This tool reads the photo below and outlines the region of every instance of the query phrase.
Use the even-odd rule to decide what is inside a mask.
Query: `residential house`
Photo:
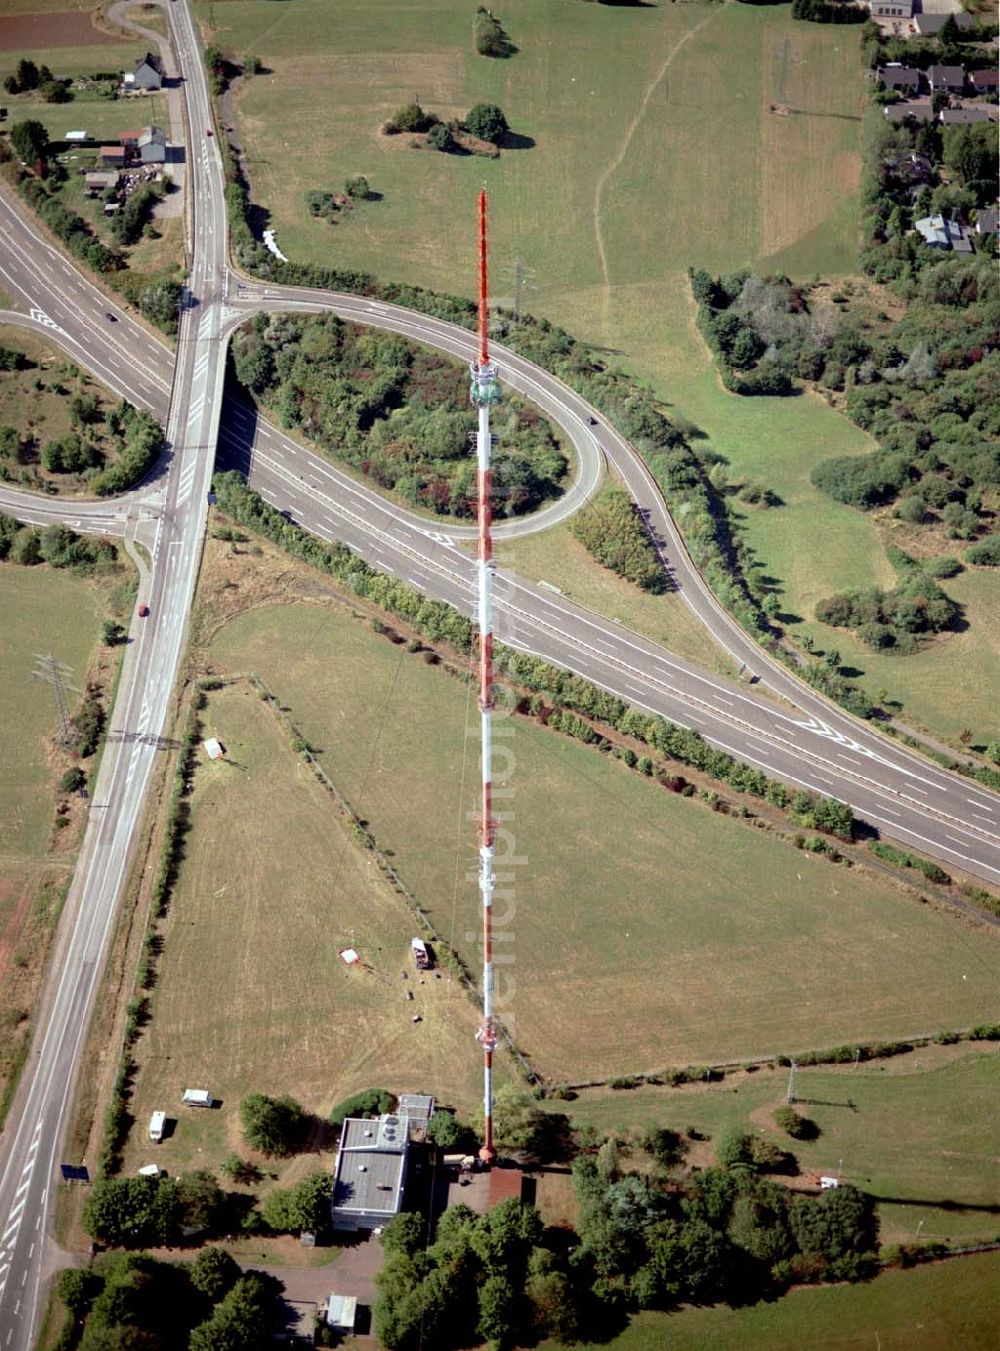
[[[870,11],[873,19],[885,18],[892,19],[912,19],[914,8],[914,0],[870,0]]]
[[[974,27],[976,20],[972,15],[963,12],[951,13],[922,13],[914,15],[912,21],[916,34],[922,37],[932,37],[938,35],[948,19],[953,19],[960,30],[967,31]]]
[[[915,221],[914,227],[928,245],[932,247],[966,254],[972,252],[972,245],[967,232],[963,226],[941,215],[934,215]]]
[[[959,95],[963,92],[965,85],[965,72],[963,67],[959,66],[933,65],[926,71],[931,93],[946,93],[950,95]]]
[[[884,106],[883,111],[886,118],[893,123],[904,123],[911,120],[923,123],[930,123],[935,119],[931,103],[927,100],[921,101],[902,101]]]
[[[1000,86],[1000,71],[993,69],[969,71],[968,76],[969,82],[975,94],[980,96],[989,95],[996,97]]]
[[[916,69],[907,67],[899,63],[892,63],[879,69],[878,74],[879,80],[886,89],[906,94],[915,94],[919,92],[920,84],[920,71]]]
[[[136,146],[136,154],[139,161],[144,164],[161,163],[166,162],[166,139],[165,132],[157,127],[148,127],[142,129],[137,139]]]
[[[164,70],[162,62],[158,55],[148,52],[144,56],[136,61],[129,83],[133,89],[148,91],[160,90],[162,86],[164,77]]]
[[[996,107],[982,104],[971,104],[956,108],[943,109],[939,115],[942,125],[963,125],[996,121],[1000,111]]]
[[[982,208],[978,210],[975,225],[976,232],[981,235],[996,234],[1000,231],[998,227],[1000,223],[1000,209],[995,207]]]

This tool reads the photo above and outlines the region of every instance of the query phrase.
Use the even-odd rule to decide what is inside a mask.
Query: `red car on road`
[[[144,603],[139,605],[138,612],[139,616],[144,618],[148,616],[150,612],[148,604]]]

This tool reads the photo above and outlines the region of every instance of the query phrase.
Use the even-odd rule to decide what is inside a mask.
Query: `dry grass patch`
[[[273,713],[245,683],[212,695],[203,717],[205,735],[217,735],[228,750],[226,761],[198,765],[191,802],[193,825],[165,931],[150,1025],[138,1048],[139,1073],[132,1107],[136,1120],[125,1154],[126,1172],[153,1157],[145,1131],[151,1111],[161,1109],[181,1119],[174,1135],[153,1153],[171,1171],[217,1161],[240,1143],[237,1104],[247,1092],[291,1093],[310,1111],[325,1116],[336,1101],[361,1088],[383,1083],[393,1089],[426,1091],[469,1108],[475,1094],[474,1009],[464,991],[444,975],[419,980],[411,968],[408,945],[415,923],[400,898],[387,886],[373,860],[351,837],[313,773],[292,751]],[[208,1087],[223,1104],[217,1112],[181,1108],[184,1087]],[[366,966],[347,968],[337,952],[355,945]]]

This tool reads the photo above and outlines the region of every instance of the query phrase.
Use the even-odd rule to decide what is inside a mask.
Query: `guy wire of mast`
[[[492,621],[491,452],[490,407],[501,398],[496,368],[489,359],[488,260],[486,193],[484,188],[479,194],[478,217],[479,297],[478,322],[478,360],[471,366],[471,401],[478,409],[477,449],[478,594],[478,665],[482,779],[479,830],[479,860],[478,881],[483,913],[483,940],[482,1017],[476,1035],[484,1054],[484,1139],[479,1158],[488,1165],[494,1161],[492,1063],[498,1039],[493,1013],[492,912],[494,885],[495,822],[492,812],[492,778],[493,638]]]

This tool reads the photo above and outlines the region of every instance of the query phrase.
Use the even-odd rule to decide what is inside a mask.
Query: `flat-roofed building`
[[[344,1122],[335,1166],[331,1216],[332,1227],[342,1232],[379,1228],[389,1222],[401,1209],[407,1174],[410,1143],[408,1119],[405,1115],[391,1114],[375,1119],[347,1118]]]

